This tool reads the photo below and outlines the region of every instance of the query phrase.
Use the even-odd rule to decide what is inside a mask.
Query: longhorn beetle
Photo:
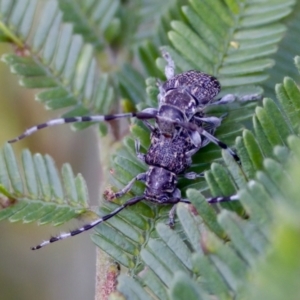
[[[148,165],[148,170],[135,176],[125,187],[116,193],[106,191],[106,197],[110,199],[118,198],[129,192],[135,181],[141,181],[145,183],[145,189],[143,194],[132,198],[110,213],[75,230],[55,236],[30,249],[34,250],[39,249],[51,243],[82,233],[111,218],[127,207],[144,200],[150,201],[157,204],[174,204],[169,214],[169,225],[173,227],[176,204],[180,202],[190,203],[189,199],[181,198],[181,192],[177,186],[179,175],[189,179],[195,179],[204,175],[193,172],[186,172],[192,162],[192,156],[201,148],[211,142],[224,149],[238,162],[239,158],[235,152],[213,135],[216,129],[222,123],[222,118],[206,115],[203,110],[209,106],[228,103],[237,100],[245,101],[258,99],[260,95],[249,95],[239,98],[232,94],[227,95],[218,100],[213,101],[220,91],[220,83],[216,78],[205,73],[193,70],[174,75],[175,64],[167,52],[161,51],[167,63],[165,70],[167,81],[163,83],[158,82],[159,93],[158,98],[158,108],[148,108],[139,112],[108,115],[85,116],[54,119],[28,129],[18,137],[8,142],[12,143],[24,138],[43,128],[66,123],[85,122],[102,122],[116,119],[133,117],[142,120],[151,133],[150,139],[151,143],[146,155],[140,152],[140,144],[138,140],[135,141],[136,157]],[[206,199],[208,203],[214,203],[239,200],[237,194],[227,197],[215,197]],[[156,124],[152,125],[147,121],[154,118]]]

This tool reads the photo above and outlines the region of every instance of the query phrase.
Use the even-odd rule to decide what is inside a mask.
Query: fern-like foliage
[[[160,36],[159,40],[154,37],[138,48],[138,54],[147,75],[158,76],[157,71],[153,67],[153,60],[160,55],[153,45],[160,46],[162,41],[167,45],[167,37],[173,46],[166,48],[176,61],[178,72],[195,69],[217,76],[223,86],[223,93],[228,92],[228,88],[236,87],[256,84],[260,84],[269,77],[265,70],[273,67],[274,62],[270,57],[277,49],[277,45],[285,32],[285,26],[277,22],[291,12],[291,6],[296,2],[292,0],[283,3],[276,1],[267,1],[263,3],[258,3],[254,1],[242,2],[230,2],[202,0],[191,0],[188,6],[180,6],[181,14],[175,13],[178,9],[179,2],[164,19],[155,36]],[[129,79],[124,85],[128,92],[134,88]],[[164,62],[160,58],[158,64],[163,72]],[[169,24],[170,28],[162,24]],[[160,34],[162,28],[164,34]]]
[[[100,50],[106,47],[108,42],[116,35],[120,29],[120,19],[116,15],[120,7],[120,1],[116,0],[110,1],[106,0],[96,1],[90,1],[86,2],[80,1],[60,0],[58,3],[60,8],[63,13],[63,21],[72,23],[74,27],[74,32],[81,35],[87,43],[91,43]]]
[[[35,0],[17,1],[2,1],[0,13],[1,17],[0,28],[24,55],[13,54],[3,55],[2,60],[8,64],[12,72],[20,76],[19,82],[23,86],[29,88],[38,88],[44,90],[36,94],[36,99],[45,104],[47,109],[72,108],[64,116],[81,115],[95,113],[101,110],[103,114],[108,111],[107,106],[111,105],[113,98],[113,90],[108,83],[108,77],[98,69],[94,53],[93,45],[84,43],[82,36],[74,34],[72,24],[63,23],[63,16],[56,1],[48,1],[42,8],[39,25],[34,27],[34,13],[39,6]],[[76,127],[84,128],[88,125],[77,124]]]
[[[61,180],[52,158],[48,155],[43,156],[39,154],[32,156],[28,150],[24,150],[22,154],[22,176],[19,170],[16,158],[10,145],[6,145],[1,149],[0,160],[0,174],[1,180],[0,191],[3,196],[1,196],[1,205],[3,209],[0,212],[0,220],[8,218],[11,222],[22,221],[26,223],[37,221],[40,224],[44,224],[51,223],[56,226],[64,223],[71,219],[76,217],[84,212],[88,211],[88,193],[85,181],[80,174],[75,177],[70,166],[66,164],[62,167],[61,176]]]
[[[274,198],[276,201],[276,205],[272,214],[272,222],[269,237],[272,247],[269,247],[268,251],[264,258],[251,270],[250,279],[247,283],[244,290],[244,294],[248,295],[248,299],[254,299],[257,295],[266,299],[281,299],[288,293],[292,299],[297,299],[299,294],[299,286],[296,278],[299,273],[299,263],[298,259],[299,243],[299,210],[299,186],[296,181],[299,177],[299,137],[291,136],[288,140],[288,144],[292,151],[288,159],[283,154],[283,150],[279,148],[275,149],[277,153],[281,152],[280,157],[286,159],[288,167],[281,169],[276,168],[268,162],[268,173],[276,171],[273,175],[268,175],[272,181],[267,185],[268,192],[273,190],[273,194],[277,186],[271,185],[275,182],[274,177],[282,177],[279,192]]]
[[[222,94],[227,92],[239,94],[262,93],[261,89],[253,86],[267,79],[266,69],[273,67],[274,62],[270,57],[275,51],[286,29],[279,21],[291,12],[294,1],[267,0],[262,2],[254,1],[215,1],[203,0],[152,2],[133,15],[132,7],[139,9],[144,1],[86,1],[46,1],[38,26],[34,27],[33,18],[38,3],[33,0],[1,1],[0,10],[0,27],[5,38],[18,47],[25,56],[14,54],[3,55],[2,60],[9,64],[11,71],[19,75],[21,84],[30,88],[43,88],[36,97],[50,109],[72,107],[66,115],[77,115],[108,112],[115,93],[126,99],[126,108],[156,106],[158,92],[153,79],[144,80],[149,76],[163,77],[164,63],[157,48],[163,44],[176,62],[177,72],[193,68],[218,76],[224,88]],[[194,156],[192,170],[199,173],[211,166],[204,179],[193,183],[182,180],[179,185],[192,202],[195,210],[182,205],[177,208],[178,221],[173,231],[165,225],[169,208],[141,202],[97,227],[93,242],[122,265],[128,268],[132,278],[125,276],[119,278],[118,290],[129,299],[208,299],[213,295],[221,299],[242,296],[251,289],[251,282],[247,281],[249,272],[256,272],[252,267],[270,244],[268,237],[273,216],[274,197],[285,193],[279,186],[283,171],[288,172],[285,158],[296,155],[297,150],[290,145],[296,138],[287,141],[288,136],[297,133],[299,118],[299,90],[293,81],[288,78],[275,88],[281,109],[270,99],[265,99],[262,107],[256,108],[256,103],[237,103],[212,109],[206,113],[218,116],[228,114],[215,135],[231,146],[238,135],[235,145],[242,162],[242,168],[225,153],[221,164],[220,150],[210,144]],[[10,163],[12,155],[9,147],[5,146],[1,161],[1,191],[10,207],[1,210],[0,217],[27,221],[28,215],[33,214],[35,220],[43,221],[45,216],[37,212],[53,204],[59,216],[49,215],[48,222],[60,223],[88,209],[79,199],[87,199],[83,181],[70,175],[70,171],[62,171],[64,188],[59,188],[58,176],[49,158],[45,157],[44,174],[33,177],[38,171],[28,157],[24,166],[25,189],[23,190],[16,163]],[[135,158],[134,139],[139,138],[143,152],[149,145],[149,131],[137,121],[131,128],[132,134],[124,139],[124,145],[111,159],[113,170],[111,178],[114,189],[120,189],[137,174],[143,172],[147,167]],[[226,204],[216,207],[220,214],[206,202],[200,191],[214,195],[229,195],[238,191],[242,203]],[[110,75],[116,84],[113,89],[108,76],[99,70],[94,54],[117,61],[122,68],[115,74]],[[144,40],[140,30],[152,17],[135,22],[158,5],[163,8],[153,15],[153,25],[146,34],[148,41]],[[123,202],[135,195],[142,195],[144,184],[136,183],[128,195],[117,201]],[[98,213],[103,216],[117,207],[118,203],[105,202]],[[241,125],[253,117],[254,134]],[[141,69],[132,66],[131,59],[138,58]],[[110,13],[104,14],[100,7],[106,7]],[[128,46],[132,42],[130,50],[122,48],[122,44]],[[127,61],[119,61],[120,57],[126,57]],[[127,33],[120,38],[117,33]],[[242,219],[247,214],[251,220]],[[63,211],[66,206],[70,213]]]
[[[284,82],[276,87],[276,94],[281,105],[280,110],[272,99],[265,98],[262,107],[258,107],[253,120],[254,134],[247,130],[236,141],[236,147],[241,158],[243,167],[243,177],[239,167],[226,152],[222,154],[227,167],[215,163],[205,175],[212,190],[218,192],[227,191],[232,186],[238,186],[240,199],[250,219],[246,221],[227,209],[218,214],[205,200],[198,190],[188,190],[187,194],[197,211],[192,211],[185,205],[178,205],[177,212],[181,230],[174,231],[159,221],[155,227],[155,233],[146,240],[140,254],[141,258],[136,279],[119,278],[119,289],[127,298],[136,297],[141,300],[152,295],[160,299],[183,299],[190,295],[192,299],[208,299],[211,294],[221,299],[234,297],[250,299],[264,295],[269,299],[273,299],[275,285],[280,284],[282,297],[285,289],[279,278],[284,278],[285,283],[294,288],[293,293],[297,295],[297,286],[293,280],[293,275],[288,274],[289,267],[293,269],[292,274],[299,272],[299,268],[296,262],[298,256],[299,238],[294,242],[289,239],[291,245],[281,245],[286,238],[281,227],[275,225],[281,241],[277,241],[277,235],[270,240],[273,225],[283,218],[284,223],[288,228],[291,236],[298,231],[299,225],[297,214],[294,210],[299,211],[298,185],[292,188],[298,180],[299,172],[299,153],[300,139],[294,135],[298,132],[299,116],[300,90],[291,78],[285,78]],[[260,268],[261,274],[256,269],[258,258],[265,255],[266,250],[273,242],[275,247]],[[273,264],[272,258],[276,259],[277,266],[283,266],[286,272],[277,279],[270,272],[280,272]],[[291,247],[286,251],[292,255],[291,259],[296,265],[291,262],[285,265],[284,253],[281,253],[285,247]],[[129,256],[134,254],[134,250],[128,251],[126,246],[120,263],[124,263],[124,254],[130,262]],[[125,239],[131,239],[127,232],[118,230]],[[117,247],[122,246],[118,240],[110,240]],[[249,279],[249,272],[259,275],[258,279],[254,276]],[[289,220],[288,213],[296,219]],[[262,279],[263,274],[268,275],[266,280]],[[99,227],[97,234],[103,234]],[[231,241],[224,245],[224,239]],[[131,244],[138,246],[134,239]],[[249,180],[256,173],[255,179]],[[142,289],[145,284],[148,289]],[[138,236],[140,244],[142,238]],[[281,299],[277,294],[276,299]],[[283,208],[283,212],[278,211]]]
[[[287,74],[295,79],[298,75],[297,71],[294,67],[293,62],[294,55],[298,53],[297,43],[294,42],[294,37],[298,35],[300,31],[300,26],[298,21],[300,14],[300,2],[296,0],[296,4],[294,8],[292,13],[285,20],[285,24],[287,25],[288,29],[283,38],[280,42],[278,46],[278,51],[271,57],[276,61],[276,65],[272,69],[268,70],[270,77],[263,85],[264,90],[266,95],[269,97],[275,98],[274,85],[282,81],[286,73]]]
[[[195,69],[200,69],[207,73],[216,75],[220,80],[223,87],[230,87],[242,85],[247,85],[255,83],[261,83],[266,77],[264,70],[271,67],[274,63],[266,57],[276,51],[276,44],[281,38],[285,30],[283,26],[276,22],[291,12],[291,6],[296,1],[288,1],[283,4],[278,1],[267,1],[260,4],[256,2],[228,2],[224,3],[220,1],[214,2],[208,1],[192,0],[189,6],[183,6],[182,11],[189,23],[186,24],[176,21],[171,22],[172,29],[168,34],[173,46],[178,51],[170,53],[175,59],[180,70]]]

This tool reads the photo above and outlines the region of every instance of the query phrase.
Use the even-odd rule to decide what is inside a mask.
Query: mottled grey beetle
[[[85,122],[103,122],[123,118],[136,118],[142,120],[151,132],[151,144],[146,154],[141,154],[139,141],[135,141],[136,154],[138,158],[148,165],[148,170],[144,173],[139,174],[135,177],[121,190],[115,193],[106,191],[106,197],[110,199],[118,198],[129,192],[135,181],[141,181],[145,183],[145,189],[143,195],[134,197],[107,215],[68,233],[63,233],[46,241],[32,248],[32,250],[39,249],[51,243],[82,233],[111,218],[127,207],[144,200],[150,201],[159,204],[173,204],[169,217],[169,225],[174,225],[174,215],[176,204],[180,202],[190,203],[190,201],[181,197],[181,192],[177,186],[179,175],[189,179],[195,179],[203,175],[192,172],[186,172],[191,164],[193,155],[201,148],[211,142],[226,150],[238,161],[239,159],[235,152],[213,136],[215,131],[223,119],[205,115],[204,109],[211,105],[225,104],[236,100],[236,99],[244,101],[256,99],[259,95],[248,95],[242,98],[238,98],[232,94],[227,95],[220,99],[213,101],[221,89],[219,81],[213,76],[194,70],[175,75],[174,73],[175,65],[169,54],[163,51],[163,55],[167,63],[165,70],[167,81],[159,83],[158,108],[148,108],[139,112],[109,115],[102,115],[64,118],[54,119],[26,130],[23,134],[8,142],[12,143],[24,138],[43,128],[66,123]],[[237,195],[226,197],[216,197],[207,199],[207,203],[213,203],[238,200]],[[154,118],[156,124],[152,125],[147,121]]]

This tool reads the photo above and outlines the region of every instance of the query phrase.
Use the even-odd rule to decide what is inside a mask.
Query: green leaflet
[[[63,182],[59,179],[59,175],[53,160],[49,155],[43,156],[39,154],[32,155],[28,150],[24,150],[22,154],[22,162],[24,170],[21,177],[11,145],[5,145],[0,154],[1,168],[1,193],[7,197],[6,208],[0,209],[0,219],[8,219],[13,222],[20,221],[27,223],[35,221],[42,224],[51,223],[58,225],[78,216],[87,211],[88,204],[88,195],[85,182],[80,175],[75,178],[69,165],[64,165],[62,176],[64,180]],[[69,191],[72,186],[72,193]]]

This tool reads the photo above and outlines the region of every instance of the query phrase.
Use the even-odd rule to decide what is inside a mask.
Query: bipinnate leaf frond
[[[258,107],[253,118],[254,134],[247,130],[236,141],[236,147],[242,162],[242,170],[225,151],[223,155],[225,166],[215,163],[206,174],[206,178],[213,195],[227,195],[237,190],[244,212],[235,204],[231,207],[227,204],[223,204],[219,213],[205,202],[205,198],[196,189],[189,189],[186,194],[197,211],[184,204],[178,205],[177,212],[179,223],[173,231],[159,220],[154,219],[155,224],[149,237],[142,235],[138,238],[144,241],[139,257],[131,253],[139,264],[131,269],[137,277],[135,284],[146,285],[149,294],[160,298],[167,294],[170,299],[177,299],[175,291],[178,284],[178,277],[185,276],[187,284],[182,286],[182,294],[189,294],[192,286],[196,287],[193,293],[203,292],[199,298],[214,295],[219,298],[231,298],[232,294],[238,297],[250,293],[246,298],[251,299],[250,295],[262,292],[270,297],[272,289],[277,283],[271,280],[270,274],[276,270],[271,261],[274,257],[279,267],[284,263],[281,257],[282,246],[275,236],[271,240],[273,225],[283,220],[285,228],[292,230],[298,226],[296,222],[287,221],[286,214],[277,212],[280,207],[284,207],[284,211],[299,210],[299,205],[292,199],[298,199],[297,188],[291,186],[297,181],[298,171],[290,171],[299,165],[300,141],[296,136],[298,129],[296,124],[299,101],[299,88],[291,78],[285,78],[282,84],[275,87],[280,106],[276,105],[274,101],[268,98],[264,99],[262,107]],[[120,277],[119,290],[128,296],[135,292],[125,285]],[[265,262],[261,263],[261,269],[256,269],[257,263],[268,250],[273,249]],[[250,275],[254,273],[261,278],[262,274],[269,274],[267,282],[260,282]],[[286,277],[290,268],[293,275],[298,265],[284,265]],[[297,288],[291,284],[289,280],[285,280],[290,287],[294,287],[293,293],[297,295]],[[286,238],[279,233],[283,230],[278,224],[277,230],[281,240]],[[295,239],[292,247],[296,247],[299,240]],[[232,209],[241,215],[228,211]],[[124,237],[130,240],[130,236]]]
[[[36,95],[36,99],[45,104],[47,109],[71,108],[63,116],[68,116],[94,114],[102,109],[101,113],[107,113],[114,99],[113,90],[106,74],[99,70],[94,53],[94,46],[85,42],[82,36],[75,34],[72,24],[63,22],[63,14],[60,10],[57,1],[48,1],[42,5],[34,0],[22,1],[4,1],[0,8],[1,21],[0,26],[2,30],[16,46],[21,55],[15,54],[4,54],[1,59],[10,66],[11,72],[18,74],[20,77],[19,81],[22,87],[44,89]],[[37,8],[41,9],[38,27],[34,22],[34,16],[38,14]],[[75,125],[80,128],[88,126],[87,124]]]
[[[209,1],[191,0],[189,6],[183,6],[182,11],[188,21],[186,25],[181,21],[173,21],[171,24],[173,30],[169,32],[169,37],[176,52],[170,51],[178,63],[180,70],[194,69],[198,69],[208,73],[216,75],[220,80],[223,87],[234,87],[243,85],[260,84],[263,80],[267,79],[266,69],[271,68],[275,62],[268,57],[276,51],[276,46],[281,39],[285,31],[285,26],[279,22],[282,18],[290,14],[292,7],[295,3],[294,0],[282,2],[272,0],[261,3],[254,1],[243,2],[217,1],[213,2]]]
[[[110,40],[117,36],[121,29],[121,21],[118,16],[118,12],[120,9],[120,1],[116,0],[108,1],[109,0],[91,1],[83,1],[77,0],[73,1],[67,0],[59,0],[58,3],[59,7],[63,14],[63,18],[64,22],[73,24],[74,33],[81,35],[86,42],[91,44],[99,51],[105,50],[108,51],[108,44]]]
[[[89,210],[88,201],[88,193],[86,183],[81,174],[74,176],[71,167],[67,164],[63,165],[62,169],[61,176],[59,174],[52,158],[48,155],[43,156],[39,154],[32,155],[27,149],[22,152],[22,170],[19,169],[17,161],[11,146],[7,144],[1,149],[0,158],[0,184],[1,202],[0,219],[8,219],[12,222],[21,221],[25,223],[36,222],[40,224],[46,224],[51,223],[56,226],[64,223],[73,218],[75,218]]]

